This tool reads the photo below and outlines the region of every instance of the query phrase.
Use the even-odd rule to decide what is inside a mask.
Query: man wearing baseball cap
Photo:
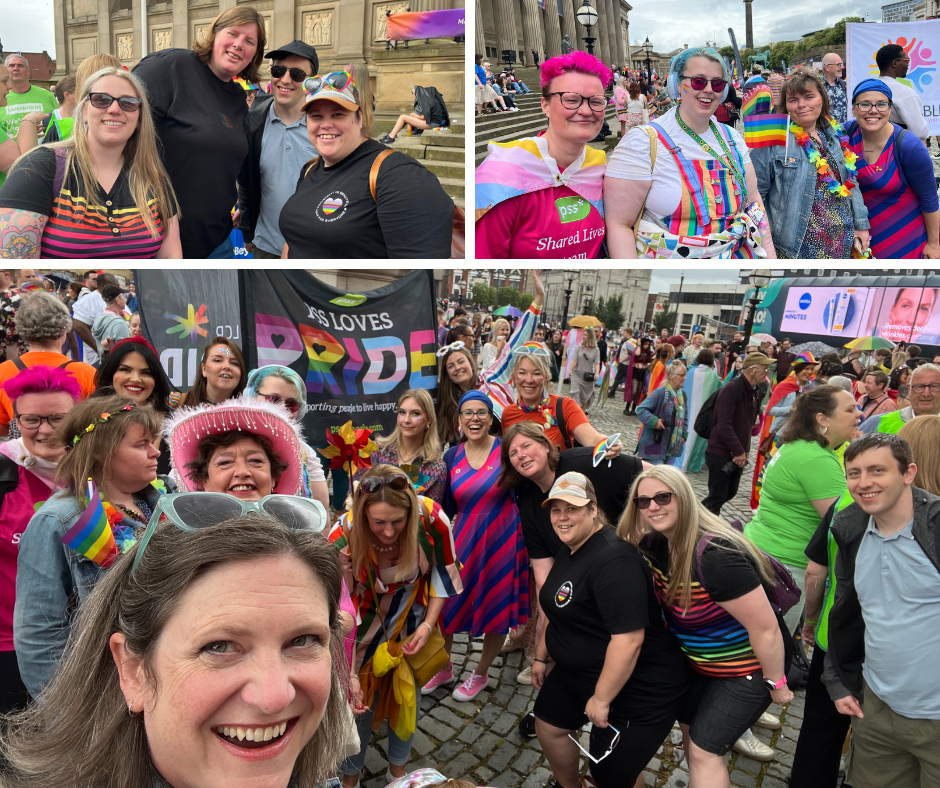
[[[765,379],[772,360],[761,352],[747,354],[743,362],[742,374],[720,389],[715,403],[712,421],[713,426],[706,447],[705,461],[709,471],[708,494],[702,502],[706,509],[719,516],[723,505],[736,495],[751,446],[751,433],[756,422],[761,398],[758,386]]]
[[[278,225],[281,209],[295,189],[297,176],[304,164],[318,155],[307,134],[306,115],[302,109],[307,95],[302,85],[307,78],[316,76],[319,65],[316,49],[302,41],[295,40],[266,54],[265,58],[271,60],[271,94],[259,93],[248,114],[249,152],[239,178],[239,206],[241,213],[239,225],[244,237],[246,246],[255,259],[279,259],[284,242]]]

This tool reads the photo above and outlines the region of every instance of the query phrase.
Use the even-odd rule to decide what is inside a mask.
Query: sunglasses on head
[[[359,484],[359,490],[367,494],[373,494],[383,487],[387,487],[395,491],[404,491],[412,484],[411,479],[403,473],[394,473],[386,477],[376,476],[368,476],[361,480]]]
[[[709,80],[703,77],[683,77],[683,79],[688,79],[693,90],[703,91],[710,81],[713,91],[717,93],[721,93],[727,85],[727,81],[721,78],[717,78]]]
[[[288,495],[272,494],[255,501],[245,501],[224,493],[206,492],[189,492],[161,496],[140,541],[131,571],[135,571],[159,523],[164,519],[168,520],[181,530],[190,533],[226,522],[252,511],[272,516],[291,530],[321,533],[328,523],[327,515],[320,501]]]
[[[295,414],[300,410],[301,404],[298,400],[291,398],[283,398],[275,394],[269,395],[261,395],[264,400],[275,405],[283,405],[290,413]]]
[[[92,106],[101,109],[108,109],[114,101],[117,101],[120,109],[127,112],[134,112],[138,111],[142,103],[140,98],[128,96],[114,97],[106,93],[98,92],[92,92],[88,94],[89,102]]]
[[[335,90],[340,91],[346,88],[349,84],[353,83],[352,76],[347,72],[336,72],[323,76],[310,77],[304,80],[304,88],[310,94],[314,94],[325,85]]]
[[[647,496],[637,496],[633,500],[638,509],[643,510],[648,509],[653,501],[660,507],[668,505],[671,503],[674,493],[672,492],[661,492],[651,497]]]
[[[289,72],[292,82],[301,83],[307,78],[307,73],[299,68],[288,68],[282,65],[273,65],[270,70],[271,74],[274,79],[281,79],[285,74]]]

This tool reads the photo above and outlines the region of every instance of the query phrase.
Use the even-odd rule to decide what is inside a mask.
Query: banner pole
[[[258,368],[258,357],[254,321],[249,319],[247,311],[246,285],[244,269],[238,268],[237,272],[240,330],[242,341],[242,350],[248,370]]]
[[[746,75],[743,70],[739,49],[736,40],[733,29],[729,27],[728,32],[734,50],[735,62],[737,67],[738,75],[742,89],[744,84]]]

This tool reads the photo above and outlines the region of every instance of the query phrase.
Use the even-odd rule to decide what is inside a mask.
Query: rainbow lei
[[[806,151],[809,161],[816,168],[818,181],[824,189],[840,197],[849,197],[851,189],[857,186],[856,182],[850,176],[856,172],[856,162],[858,157],[850,148],[842,126],[834,120],[828,119],[837,137],[842,150],[846,168],[850,174],[845,184],[841,184],[832,174],[829,165],[817,150],[811,147],[811,139],[810,134],[804,131],[798,124],[790,123],[790,130],[794,135],[798,144]]]

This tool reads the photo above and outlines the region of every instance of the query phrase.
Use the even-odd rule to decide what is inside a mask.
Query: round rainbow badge
[[[603,460],[605,456],[614,446],[619,445],[620,433],[615,433],[596,445],[593,454],[593,467],[598,467]],[[608,460],[608,468],[611,464],[611,460]]]

